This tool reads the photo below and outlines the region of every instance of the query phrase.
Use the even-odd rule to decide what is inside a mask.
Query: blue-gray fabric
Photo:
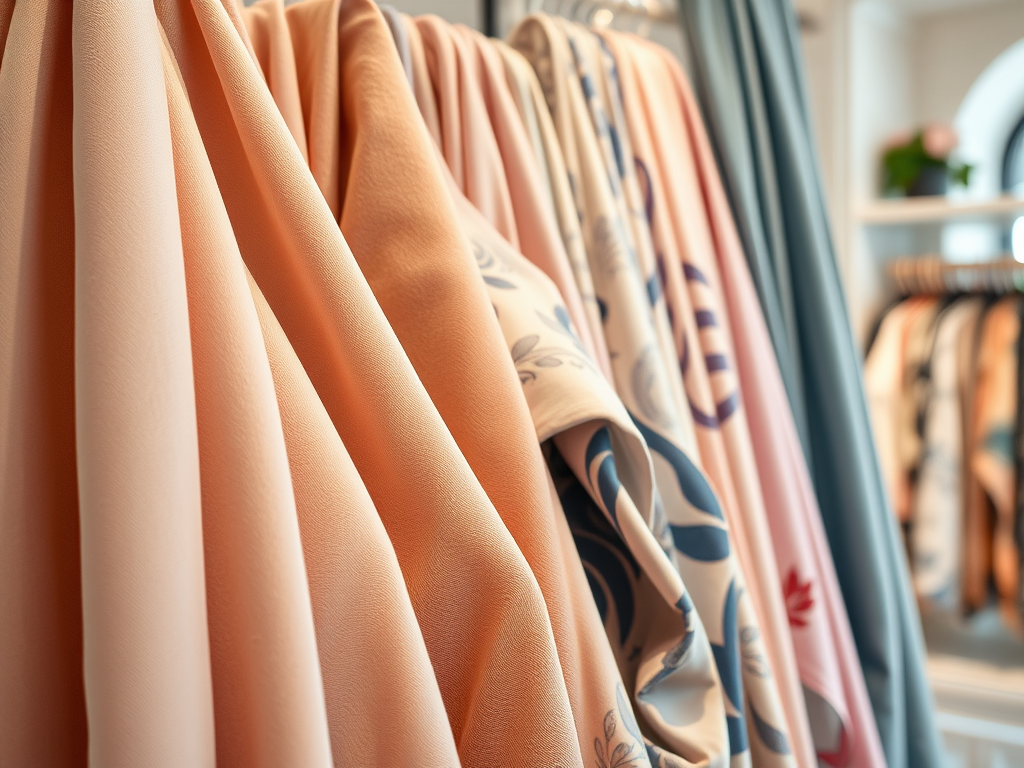
[[[905,556],[885,492],[868,420],[859,358],[855,350],[829,229],[807,108],[795,15],[789,0],[680,0],[681,17],[690,43],[693,76],[807,456],[889,768],[938,766],[941,760],[932,699],[925,672],[925,656],[916,604],[912,597]]]

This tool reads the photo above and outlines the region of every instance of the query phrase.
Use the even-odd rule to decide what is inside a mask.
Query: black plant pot
[[[907,189],[907,196],[941,196],[947,194],[948,170],[943,166],[924,166],[914,181]]]

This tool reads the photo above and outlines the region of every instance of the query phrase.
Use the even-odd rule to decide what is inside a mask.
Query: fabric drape
[[[888,508],[869,427],[860,375],[828,227],[804,93],[794,12],[787,2],[681,0],[680,11],[693,55],[695,80],[744,249],[767,322],[812,476],[888,764],[893,767],[937,764],[941,759],[931,697],[924,670],[924,652],[916,607],[912,602],[905,558]]]

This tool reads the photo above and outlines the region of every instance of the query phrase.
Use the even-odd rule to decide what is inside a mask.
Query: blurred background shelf
[[[874,226],[889,226],[956,221],[1012,220],[1017,216],[1024,215],[1024,199],[1006,196],[986,201],[956,200],[943,197],[923,197],[876,200],[861,206],[857,211],[857,218],[862,224]]]

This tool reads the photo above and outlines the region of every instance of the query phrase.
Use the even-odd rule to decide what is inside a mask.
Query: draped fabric
[[[621,103],[613,107],[610,98],[618,99],[617,84],[610,86],[598,39],[579,29],[542,16],[528,18],[511,35],[512,44],[526,56],[536,71],[553,116],[577,202],[597,295],[604,308],[604,328],[618,394],[652,452],[657,490],[656,504],[662,508],[680,574],[692,588],[693,603],[707,630],[725,691],[730,754],[739,765],[749,760],[748,750],[762,760],[792,761],[790,739],[761,635],[753,604],[732,546],[732,537],[721,503],[698,470],[701,461],[693,422],[677,368],[670,324],[635,171],[622,158],[632,156],[622,132]],[[641,690],[637,707],[656,723],[658,716],[647,710]],[[745,687],[743,679],[754,670],[762,679]],[[608,122],[618,109],[618,126]],[[759,662],[741,665],[740,656]]]
[[[504,59],[506,78],[522,120],[525,124],[540,174],[547,183],[550,200],[585,313],[585,323],[589,326],[595,349],[596,359],[601,369],[611,381],[612,373],[603,330],[602,311],[594,290],[593,279],[587,259],[578,213],[558,136],[537,76],[522,54],[501,41],[490,41]]]
[[[429,16],[413,19],[365,0],[153,1],[0,3],[0,299],[0,764],[52,766],[544,766],[616,768],[885,765],[858,656],[892,661],[851,628],[826,542],[841,506],[822,522],[788,395],[797,381],[811,405],[823,382],[793,368],[813,347],[799,331],[780,367],[769,345],[778,329],[761,310],[766,278],[747,266],[749,221],[737,231],[701,115],[681,67],[665,50],[637,38],[535,14],[518,25],[507,44]],[[1019,599],[1012,452],[999,437],[1017,420],[1019,305],[1006,300],[984,318],[976,389],[992,402],[963,419],[968,525],[993,534],[981,567],[995,570],[1004,612]],[[958,364],[974,314],[919,301],[879,337],[905,368],[883,371],[882,383],[920,418],[898,424],[892,439],[897,476],[933,477],[927,361],[944,349],[943,390],[951,401],[967,392]],[[793,278],[791,321],[805,319],[806,285]],[[866,560],[890,577],[903,573],[875,547]],[[892,674],[912,676],[915,660],[900,657]],[[884,535],[860,518],[848,530]],[[868,669],[874,702],[885,682]]]
[[[579,746],[544,598],[525,559],[460,451],[380,309],[261,76],[234,5],[200,0],[143,5],[32,3],[4,9],[5,51],[0,80],[4,200],[20,200],[0,213],[3,332],[2,431],[4,443],[2,521],[3,764],[180,765],[458,765],[456,742],[470,764],[492,764],[511,753],[523,764],[581,765]],[[310,134],[310,162],[332,148]],[[368,3],[345,4],[355,18],[375,12]]]
[[[581,744],[586,749],[602,731],[605,717],[617,709],[618,674],[571,537],[561,536],[564,519],[557,498],[552,499],[544,465],[515,374],[490,307],[485,303],[474,306],[475,316],[467,315],[465,296],[485,293],[468,247],[462,248],[458,258],[437,259],[429,280],[430,257],[414,250],[423,247],[425,233],[444,225],[449,235],[459,232],[453,215],[429,217],[409,201],[375,200],[366,194],[351,194],[342,200],[341,225],[360,251],[363,269],[461,447],[505,518],[543,587]],[[352,173],[343,183],[352,189],[373,189],[394,198],[386,182],[421,165],[406,187],[423,191],[442,182],[408,87],[401,78],[386,29],[367,14],[348,45],[343,44],[350,27],[342,22],[341,96],[344,108],[338,141],[343,143],[343,163]],[[470,285],[437,297],[429,305],[417,300],[426,285],[457,286],[455,274],[471,281]],[[406,127],[399,135],[423,138],[404,148],[384,140],[383,124]],[[509,411],[509,401],[522,403],[523,422],[512,421],[512,409],[502,430],[493,430],[495,414]],[[451,143],[462,156],[471,158],[476,179],[487,180],[488,168],[464,146]],[[394,232],[388,241],[361,224],[375,217]],[[480,364],[487,349],[496,350],[491,358],[506,377],[503,381]],[[498,200],[505,186],[482,181],[476,189],[490,188]],[[441,188],[426,199],[445,199]],[[380,92],[396,94],[392,102],[380,98]],[[452,249],[432,248],[429,254],[442,254]],[[473,402],[483,406],[478,415],[473,413]],[[518,473],[508,473],[508,466],[519,467]],[[298,6],[288,11],[297,18]],[[337,47],[328,41],[323,50]]]
[[[743,525],[755,544],[771,542],[773,548],[756,547],[755,558],[774,572],[758,578],[773,587],[764,590],[766,604],[786,598],[781,617],[787,631],[771,633],[779,663],[799,666],[799,674],[779,675],[789,723],[806,728],[808,714],[819,761],[835,765],[878,765],[883,761],[849,627],[806,467],[801,457],[792,450],[798,441],[766,332],[700,115],[682,69],[665,50],[634,37],[606,31],[603,35],[615,54],[637,165],[648,178],[646,203],[677,335],[691,406],[719,398],[719,404],[704,411],[715,416],[696,420],[709,436],[720,430],[737,487],[758,492],[742,497]],[[699,329],[683,329],[690,301],[716,323]],[[802,682],[803,690],[782,687],[787,681]],[[791,635],[793,647],[778,641]],[[810,765],[815,759],[803,754],[802,759]],[[809,733],[800,744],[812,745]]]
[[[613,644],[625,677],[637,695],[637,706],[643,711],[649,699],[663,698],[663,691],[684,687],[707,691],[705,695],[673,701],[656,719],[664,721],[662,742],[689,764],[718,764],[726,752],[723,716],[714,721],[715,712],[722,716],[721,691],[706,636],[680,578],[649,529],[664,533],[651,518],[652,490],[648,485],[639,507],[645,514],[623,512],[627,533],[623,533],[630,559],[636,557],[647,576],[636,573],[632,583],[598,569],[612,595],[627,602],[617,605]],[[570,370],[550,344],[532,344],[543,334],[523,332],[531,327],[551,333],[552,323],[564,333],[570,325],[564,306],[526,306],[513,266],[522,260],[496,230],[483,227],[478,220],[489,210],[485,206],[467,218],[479,264],[526,392],[529,377],[558,381],[561,387],[538,385],[532,389],[548,393],[539,406],[535,397],[530,403],[539,437],[544,440],[571,428],[573,437],[558,440],[579,477],[593,487],[598,466],[611,473],[609,433],[600,422],[605,410],[588,405],[583,393],[594,383],[583,381],[583,391],[574,391],[571,380],[556,375]],[[561,494],[570,506],[566,511],[573,525],[594,526],[595,506],[577,494],[567,496]],[[462,133],[463,146],[455,147],[459,156],[487,157],[487,151],[476,153],[474,142],[491,128],[481,122],[476,131]],[[434,84],[439,115],[460,109],[458,91]],[[582,550],[588,569],[607,564],[607,542],[596,553],[585,545]],[[434,42],[423,41],[426,50],[444,36],[461,34],[438,21],[430,20]],[[608,516],[618,517],[614,493],[601,501]],[[621,405],[617,415],[620,423],[628,425],[633,441],[644,445],[629,421],[622,419]],[[634,459],[630,463],[649,470],[649,458]],[[645,614],[634,624],[631,615],[634,605]],[[422,78],[437,77],[437,73],[422,71]],[[586,350],[577,342],[576,357]],[[602,540],[608,540],[608,532],[602,530]],[[421,76],[414,66],[414,80]],[[501,178],[494,170],[490,178]],[[422,18],[415,26],[422,29]]]
[[[994,305],[984,317],[978,350],[974,411],[971,425],[970,470],[976,481],[975,492],[969,500],[965,527],[963,589],[966,607],[973,610],[983,607],[987,601],[989,579],[993,580],[1004,620],[1010,627],[1020,627],[1020,618],[1017,609],[1019,565],[1014,533],[1016,480],[1014,475],[1013,438],[1017,415],[1017,340],[1020,334],[1017,296],[1007,296]]]
[[[888,506],[868,422],[860,372],[829,232],[805,100],[794,12],[787,1],[717,0],[680,0],[680,12],[693,54],[694,78],[745,253],[752,274],[812,475],[818,500],[885,753],[890,767],[938,764],[941,760],[932,702],[924,670],[924,652],[916,607],[912,601],[905,558]]]
[[[983,306],[982,299],[971,299],[955,304],[939,318],[929,365],[931,378],[929,401],[923,425],[923,447],[916,494],[913,501],[912,524],[909,534],[909,549],[912,557],[914,582],[918,594],[932,604],[951,611],[960,609],[960,586],[961,544],[964,522],[965,492],[962,469],[965,461],[964,429],[965,421],[963,409],[965,382],[961,382],[958,361],[961,337],[966,333],[973,338]]]

